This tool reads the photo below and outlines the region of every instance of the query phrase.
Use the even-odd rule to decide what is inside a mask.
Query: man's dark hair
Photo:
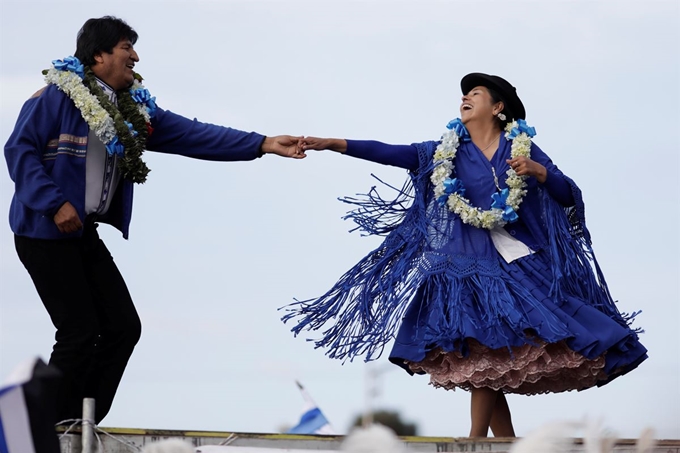
[[[134,45],[138,38],[138,34],[124,21],[115,17],[110,16],[106,16],[101,18],[94,18],[87,20],[78,33],[77,38],[77,46],[75,55],[85,66],[90,66],[95,64],[95,55],[104,52],[111,54],[115,46],[123,39],[127,39]]]

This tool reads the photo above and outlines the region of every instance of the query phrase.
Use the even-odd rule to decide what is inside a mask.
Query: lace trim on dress
[[[430,375],[430,385],[451,390],[458,388],[467,389],[484,387],[509,393],[532,395],[534,394],[555,393],[575,390],[579,391],[595,386],[598,381],[606,379],[604,355],[590,361],[568,347],[564,341],[548,344],[539,341],[534,344],[510,348],[490,349],[473,339],[468,339],[469,353],[465,358],[459,351],[445,352],[439,348],[429,352],[423,361],[406,363],[414,373],[426,373]]]

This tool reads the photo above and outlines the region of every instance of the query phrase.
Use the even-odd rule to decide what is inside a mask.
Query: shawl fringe
[[[593,251],[590,234],[585,225],[585,210],[580,189],[570,178],[564,176],[571,187],[575,202],[575,206],[564,208],[548,195],[546,190],[541,189],[542,205],[544,210],[543,217],[549,236],[548,250],[552,265],[553,280],[550,295],[560,301],[565,293],[587,301],[623,326],[630,327],[634,319],[641,311],[630,313],[620,313],[611,295],[603,273]],[[642,333],[642,329],[634,329],[635,333]]]

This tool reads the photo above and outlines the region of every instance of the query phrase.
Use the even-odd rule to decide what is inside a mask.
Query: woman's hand
[[[518,176],[532,176],[536,178],[539,183],[544,183],[547,178],[547,171],[544,166],[524,156],[514,158],[506,160],[506,161]]]
[[[342,139],[325,138],[311,137],[306,137],[301,140],[302,148],[303,151],[312,150],[330,150],[338,152],[343,153],[347,150],[347,144],[346,140]]]

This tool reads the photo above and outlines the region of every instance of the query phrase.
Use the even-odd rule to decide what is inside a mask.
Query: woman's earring
[[[501,121],[505,121],[507,119],[506,115],[501,112],[500,111],[497,115],[497,116]]]

